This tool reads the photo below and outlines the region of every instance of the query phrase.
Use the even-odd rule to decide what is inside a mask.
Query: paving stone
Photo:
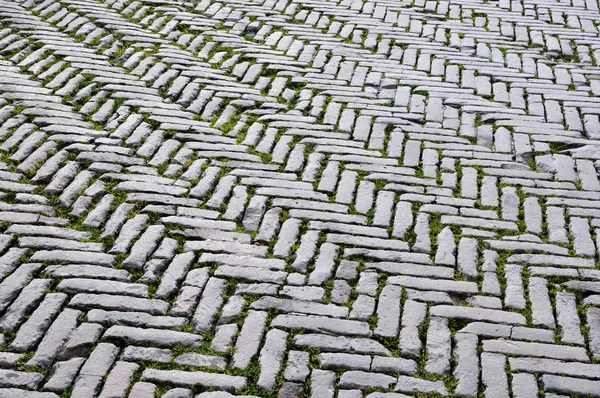
[[[168,308],[168,304],[161,300],[153,300],[124,296],[101,294],[97,294],[77,293],[68,304],[74,307],[85,309],[93,309],[98,307],[105,310],[128,311],[141,311],[153,314],[165,314]]]
[[[80,311],[69,309],[65,309],[58,316],[52,324],[38,345],[35,354],[26,364],[28,366],[39,366],[43,368],[49,367],[68,338],[71,333],[76,327],[77,318],[81,315]]]
[[[555,347],[551,352],[544,349],[550,347],[550,345],[539,343],[534,343],[498,340],[485,340],[483,343],[485,351],[497,352],[507,354],[545,357],[557,359],[568,359],[576,361],[587,362],[589,361],[584,349],[576,347],[566,347],[568,346]]]
[[[456,389],[457,394],[473,397],[477,395],[478,383],[477,378],[472,376],[479,373],[479,359],[477,355],[477,350],[478,338],[470,334],[462,333],[457,333],[454,337],[454,348],[456,363],[453,373],[458,382]]]
[[[450,370],[450,358],[451,354],[450,331],[448,328],[448,320],[445,318],[432,317],[429,322],[429,326],[427,330],[427,342],[426,347],[428,355],[428,359],[425,367],[425,371],[430,374],[439,374],[441,375],[448,374]]]
[[[71,384],[86,360],[83,358],[72,358],[65,361],[56,362],[53,366],[49,379],[43,386],[43,390],[48,391],[53,391],[58,392],[67,390]]]
[[[430,313],[436,316],[455,317],[475,321],[486,321],[510,324],[525,324],[525,318],[519,314],[517,314],[498,310],[486,309],[481,309],[469,307],[456,307],[440,305],[431,308]]]
[[[264,332],[264,327],[267,317],[267,313],[260,311],[250,311],[243,325],[236,345],[236,349],[232,359],[232,366],[235,368],[245,369],[249,364],[253,357],[257,354]]]
[[[589,329],[589,345],[593,355],[594,360],[600,356],[600,311],[596,308],[591,308],[587,309],[586,317],[587,325]],[[582,360],[583,363],[588,361]]]
[[[30,373],[5,369],[0,369],[0,374],[2,380],[1,387],[22,387],[31,389],[35,389],[39,383],[43,380],[43,376],[38,373]]]
[[[297,345],[304,346],[302,345],[325,349],[329,351],[335,351],[365,353],[369,353],[381,355],[390,355],[389,351],[379,343],[373,340],[362,338],[350,338],[339,336],[331,336],[319,334],[309,334],[296,336],[294,340]]]
[[[348,314],[348,309],[344,307],[340,307],[332,304],[326,304],[279,299],[268,297],[263,297],[251,304],[251,308],[260,310],[263,309],[276,309],[285,312],[297,312],[307,314],[322,315],[342,318]]]
[[[283,314],[275,317],[271,324],[274,326],[292,329],[297,328],[302,328],[308,330],[320,332],[340,334],[345,334],[348,332],[353,335],[371,336],[371,332],[367,323],[353,320],[339,319],[333,319],[328,317],[308,315],[306,316],[290,314]]]
[[[392,338],[398,336],[400,316],[400,310],[401,288],[392,285],[388,285],[382,289],[379,298],[379,302],[377,308],[377,313],[378,321],[377,326],[374,332],[377,335]]]
[[[330,398],[334,397],[334,390],[335,372],[331,371],[321,370],[313,370],[311,376],[311,397],[319,397]]]
[[[141,376],[142,380],[154,381],[158,383],[168,381],[169,384],[176,385],[187,385],[209,387],[213,387],[226,390],[242,390],[247,384],[245,377],[224,375],[220,374],[215,374],[203,372],[192,372],[176,370],[145,369]]]
[[[519,340],[527,340],[543,342],[554,342],[554,334],[552,331],[548,330],[532,328],[518,327],[516,326],[512,328],[510,335],[512,339]]]
[[[545,390],[556,391],[561,393],[574,394],[597,394],[600,382],[596,381],[567,377],[552,375],[542,375],[542,382]]]
[[[420,379],[406,376],[400,376],[394,389],[394,390],[404,392],[416,392],[433,393],[437,393],[442,395],[447,396],[446,390],[442,381],[434,382]]]
[[[127,268],[135,268],[139,269],[142,268],[146,260],[154,250],[158,247],[158,243],[162,237],[165,227],[158,225],[151,226],[145,231],[137,242],[132,246],[130,255],[123,261],[123,266]]]
[[[126,361],[136,362],[149,361],[155,362],[170,363],[173,358],[172,352],[168,349],[163,349],[151,347],[145,347],[127,346],[124,350],[122,354],[122,359]]]
[[[134,397],[138,397],[140,398],[155,395],[157,388],[155,384],[143,382],[136,382],[133,386],[130,392],[129,396]]]
[[[584,340],[580,328],[580,320],[577,312],[575,295],[565,292],[557,292],[556,297],[556,306],[557,322],[559,326],[562,341],[569,343],[580,345],[584,345]]]
[[[185,388],[174,388],[169,390],[163,394],[163,397],[172,398],[192,398],[194,393],[190,390]]]
[[[534,375],[523,373],[525,374],[513,374],[512,376],[511,385],[514,396],[518,397],[522,397],[535,396],[538,392],[538,384],[536,379]]]
[[[226,281],[222,279],[214,278],[210,278],[204,289],[194,315],[193,321],[197,332],[204,332],[210,329],[213,317],[221,307],[223,303],[223,300],[221,296],[225,289]]]
[[[360,371],[356,370],[357,371],[348,371],[343,373],[338,384],[343,388],[357,388],[361,389],[370,387],[387,389],[392,383],[396,382],[396,378],[388,375],[376,373]]]
[[[405,302],[400,334],[400,349],[403,354],[414,358],[418,357],[421,349],[421,341],[419,337],[419,333],[425,318],[427,309],[425,304],[410,300]]]
[[[150,343],[161,346],[167,346],[175,343],[189,347],[197,347],[202,341],[202,337],[189,333],[158,329],[144,328],[137,328],[125,326],[112,326],[104,333],[103,338],[112,338],[119,339],[131,344],[140,343]]]
[[[507,375],[506,375],[504,370],[506,362],[506,358],[502,355],[484,352],[481,356],[482,380],[485,387],[485,397],[507,397],[509,396]]]
[[[287,364],[284,374],[285,380],[293,381],[304,382],[310,373],[310,370],[308,366],[309,360],[309,353],[302,351],[295,351],[291,350],[288,355]]]
[[[407,359],[399,358],[395,358],[376,356],[372,358],[371,366],[371,370],[377,372],[412,374],[416,371],[416,365],[415,361]]]
[[[62,350],[61,357],[68,358],[74,356],[84,356],[92,347],[101,336],[103,329],[101,325],[90,323],[83,323],[72,333]]]
[[[371,356],[365,356],[350,354],[338,353],[340,354],[332,353],[319,354],[319,362],[327,369],[340,369],[363,370],[369,370],[371,365]]]
[[[257,383],[261,388],[268,390],[273,390],[276,383],[276,378],[281,367],[285,352],[288,333],[282,331],[277,329],[275,329],[268,332],[266,336],[265,344],[260,354],[259,361],[261,368],[259,379]]]
[[[59,293],[47,295],[30,317],[19,329],[15,337],[9,347],[17,352],[22,352],[32,348],[51,324],[53,315],[58,311],[67,298],[65,294]]]
[[[223,358],[215,356],[204,355],[193,353],[185,353],[180,355],[174,359],[174,363],[180,365],[184,365],[196,367],[218,368],[219,369],[224,370],[226,366],[226,362]]]
[[[104,398],[117,397],[124,395],[132,382],[135,372],[139,369],[139,365],[132,363],[122,361],[118,361],[110,372],[99,396]]]

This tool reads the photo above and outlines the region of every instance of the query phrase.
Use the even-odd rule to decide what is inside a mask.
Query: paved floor
[[[511,398],[600,396],[600,269],[597,262],[600,242],[600,12],[597,0],[367,0],[235,0],[182,2],[174,0],[0,0],[0,397],[221,398],[234,396],[338,398],[461,397]]]

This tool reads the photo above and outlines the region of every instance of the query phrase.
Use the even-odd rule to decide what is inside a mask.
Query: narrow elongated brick
[[[514,398],[524,398],[534,396],[538,394],[538,384],[536,379],[534,375],[525,373],[521,374],[513,374],[511,377],[511,385]]]
[[[478,273],[478,261],[479,257],[478,252],[478,243],[476,239],[466,238],[462,238],[459,243],[458,250],[457,264],[459,269],[467,278],[472,280],[476,278]]]
[[[309,362],[309,356],[308,352],[291,350],[288,354],[287,366],[285,370],[284,375],[285,380],[291,381],[295,381],[304,382],[309,374],[310,370],[308,366]]]
[[[240,369],[245,369],[249,364],[253,357],[257,354],[264,332],[264,328],[268,313],[260,311],[249,311],[248,315],[245,320],[239,335],[232,360],[232,367]]]
[[[521,325],[526,323],[524,317],[520,314],[498,310],[469,307],[463,307],[443,305],[439,305],[431,307],[430,312],[431,315],[455,318],[453,317],[474,321],[483,321],[507,324],[512,324]]]
[[[324,353],[319,355],[319,362],[327,369],[341,369],[362,370],[366,370],[368,371],[371,365],[371,356],[341,353]]]
[[[530,197],[525,200],[523,205],[524,209],[524,215],[526,226],[528,231],[532,233],[538,233],[538,234],[542,232],[542,211],[537,198]]]
[[[594,359],[600,358],[600,310],[597,308],[591,307],[587,309],[586,316],[587,325],[589,329],[589,345]],[[583,362],[588,362],[584,360],[580,360]]]
[[[511,368],[517,370],[531,373],[536,372],[555,374],[563,374],[567,375],[594,378],[598,378],[600,374],[600,365],[577,362],[566,362],[553,359],[519,357],[511,357],[509,360]]]
[[[505,305],[508,307],[518,309],[524,309],[526,305],[523,283],[521,277],[523,268],[521,266],[510,264],[505,265],[505,277],[507,282],[507,286],[505,290]]]
[[[570,377],[566,377],[553,375],[542,375],[542,382],[545,390],[554,391],[561,393],[582,395],[585,394],[590,394],[592,395],[597,394],[600,389],[600,381],[592,380],[588,380]]]
[[[477,293],[477,285],[473,282],[454,281],[450,280],[435,279],[421,278],[409,276],[394,276],[388,278],[388,283],[393,284],[397,284],[408,288],[412,288],[422,290],[432,290],[462,294],[473,294]]]
[[[360,335],[367,336],[371,335],[371,331],[367,323],[353,320],[329,318],[329,317],[309,315],[279,314],[271,323],[272,326],[292,329],[297,328],[301,328],[312,331],[328,333]]]
[[[297,219],[288,219],[283,223],[277,240],[273,249],[273,256],[280,258],[284,258],[288,256],[293,246],[296,242],[298,238],[300,233],[300,229],[301,221]]]
[[[149,343],[160,346],[167,346],[176,344],[188,347],[194,348],[198,346],[202,343],[202,337],[195,334],[162,329],[146,328],[140,328],[125,326],[112,326],[104,333],[103,338],[113,338],[125,341],[130,344]]]
[[[102,233],[99,237],[104,238],[110,236],[116,236],[127,220],[128,215],[135,209],[135,205],[127,203],[122,203],[113,213],[106,223]]]
[[[205,332],[211,328],[214,315],[219,311],[223,303],[222,295],[226,287],[227,283],[225,280],[217,278],[210,278],[205,287],[193,317],[193,321],[197,332]]]
[[[140,214],[130,219],[122,226],[113,246],[109,251],[109,253],[125,253],[128,251],[132,241],[140,234],[144,226],[149,219],[147,215],[143,214]],[[114,228],[116,231],[117,227],[115,224]],[[113,234],[111,231],[111,237]]]
[[[194,254],[190,252],[186,252],[175,256],[166,271],[162,276],[160,285],[154,295],[155,297],[162,298],[167,297],[173,293],[177,288],[178,284],[182,281],[184,277],[195,258]]]
[[[304,335],[297,335],[294,339],[296,345],[303,346],[308,346],[323,349],[321,350],[363,353],[391,356],[391,352],[379,343],[373,340],[365,338],[349,338],[341,336],[332,336],[321,334],[308,334]]]
[[[455,390],[457,394],[472,397],[477,396],[478,386],[478,377],[474,377],[479,374],[479,358],[477,354],[478,337],[474,335],[466,333],[457,333],[454,337],[454,352],[456,363],[453,373],[458,382]]]
[[[382,290],[380,294],[377,306],[377,315],[378,319],[377,326],[374,331],[374,334],[383,337],[393,338],[397,336],[399,331],[400,316],[401,310],[401,305],[400,301],[401,297],[401,289],[399,286],[387,285]]]
[[[103,377],[109,370],[112,366],[120,350],[117,346],[107,343],[99,343],[94,349],[80,370],[80,375],[85,376],[98,376]]]
[[[532,356],[584,362],[589,362],[589,359],[584,349],[579,347],[559,346],[550,344],[497,340],[486,340],[483,342],[484,350],[487,351],[501,353],[511,355]]]
[[[562,341],[573,344],[584,345],[584,339],[580,327],[580,320],[578,314],[575,295],[571,293],[563,292],[556,292],[556,309],[557,319]]]
[[[53,362],[58,353],[67,340],[72,331],[74,330],[77,324],[77,318],[82,314],[81,311],[66,308],[58,316],[46,333],[44,337],[40,342],[34,355],[26,364],[28,366],[39,366],[45,368],[49,367]]]
[[[45,298],[44,291],[52,285],[52,281],[45,279],[34,279],[21,291],[19,295],[8,308],[0,320],[0,329],[7,331],[14,331],[24,319],[24,316],[29,313],[33,309],[37,307],[41,300]]]
[[[570,221],[570,231],[573,236],[574,240],[574,249],[577,254],[581,256],[595,257],[596,253],[596,249],[590,233],[589,223],[587,219],[576,217],[572,217]]]
[[[315,260],[315,268],[309,278],[309,284],[314,285],[322,285],[327,279],[331,278],[334,266],[335,266],[335,260],[338,256],[339,250],[338,246],[328,243],[324,243],[319,250],[319,254]]]
[[[198,372],[192,372],[177,370],[169,370],[145,369],[141,377],[142,380],[150,381],[160,383],[167,383],[175,385],[190,386],[214,387],[219,389],[230,390],[241,390],[245,388],[247,384],[246,378],[241,376],[232,376],[221,374],[210,373],[197,371]]]
[[[33,389],[37,388],[38,384],[43,380],[43,375],[39,373],[30,372],[24,372],[5,369],[0,369],[0,387],[17,387]]]
[[[568,243],[568,239],[565,227],[564,208],[549,206],[546,210],[546,219],[548,224],[549,236],[549,241],[556,243]]]
[[[413,224],[413,218],[412,207],[411,203],[402,201],[397,203],[396,208],[393,225],[393,229],[392,236],[400,239],[404,238],[406,233]]]
[[[366,372],[358,370],[353,370],[342,373],[339,384],[341,388],[379,388],[388,389],[392,383],[396,382],[396,378],[392,376],[379,373],[370,372]]]
[[[79,371],[86,360],[85,358],[73,358],[66,361],[58,362],[54,364],[49,378],[43,387],[43,391],[53,391],[58,392],[63,391],[69,388]]]
[[[134,245],[131,249],[131,253],[123,262],[123,267],[128,268],[138,269],[142,268],[145,262],[150,255],[158,246],[158,244],[162,238],[165,227],[161,225],[153,225],[148,228]]]
[[[381,191],[377,194],[377,198],[375,206],[375,214],[373,218],[373,226],[389,226],[391,221],[392,216],[392,212],[395,196],[395,192],[385,191]]]
[[[94,280],[81,278],[72,278],[64,280],[57,285],[56,289],[70,294],[83,293],[110,293],[135,296],[138,297],[146,297],[148,294],[148,288],[146,285],[138,283],[130,283],[115,281]]]
[[[445,227],[438,235],[437,239],[438,247],[435,256],[435,263],[441,265],[455,266],[456,260],[455,254],[456,250],[456,246],[454,238],[454,235],[449,227]]]
[[[268,390],[273,390],[276,382],[276,378],[281,368],[287,344],[286,343],[288,333],[275,329],[267,332],[265,343],[261,352],[259,360],[261,370],[257,384],[262,388]]]
[[[325,304],[282,299],[271,297],[263,297],[251,304],[251,308],[260,310],[265,309],[276,309],[285,312],[296,312],[300,313],[330,316],[340,318],[344,317],[348,315],[348,308],[338,306],[331,304]]]
[[[15,337],[9,346],[10,351],[23,352],[29,350],[41,339],[46,331],[50,326],[54,317],[68,297],[64,294],[60,293],[55,293],[47,295],[30,317],[19,329]]]
[[[505,398],[509,397],[507,376],[505,370],[506,359],[504,355],[488,353],[484,351],[481,355],[482,381],[485,387],[485,397],[490,398],[494,397]]]
[[[331,371],[321,370],[313,370],[311,376],[311,398],[333,398],[335,393],[334,388],[335,376],[335,372]]]
[[[79,355],[85,355],[94,345],[101,336],[103,329],[101,325],[93,323],[86,323],[81,324],[76,330],[71,333],[67,342],[61,351],[60,356],[62,358],[67,358]]]
[[[399,343],[401,352],[405,355],[409,356],[413,358],[417,358],[420,352],[422,343],[419,334],[420,330],[425,319],[427,308],[426,304],[411,300],[407,300],[404,305],[404,312],[401,325]]]
[[[115,398],[124,395],[132,382],[135,372],[139,369],[139,365],[131,362],[119,361],[109,373],[103,388],[99,396],[101,398]]]
[[[112,267],[114,265],[115,259],[112,254],[93,252],[58,250],[39,250],[31,257],[31,261],[56,261],[72,263],[89,264],[100,265],[108,267]]]
[[[543,278],[531,277],[529,280],[529,297],[531,304],[533,323],[535,325],[540,325],[549,328],[555,328],[555,323],[554,314],[548,291],[547,280]]]
[[[450,332],[448,328],[448,321],[446,318],[434,317],[431,318],[427,332],[427,340],[426,347],[428,355],[428,359],[425,367],[425,371],[430,374],[435,374],[444,375],[450,372],[451,343]]]

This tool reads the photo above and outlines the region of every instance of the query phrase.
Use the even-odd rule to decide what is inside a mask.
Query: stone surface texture
[[[240,396],[273,398],[512,397],[600,397],[600,2],[591,0],[0,0],[0,397],[110,398],[141,397],[223,398]]]

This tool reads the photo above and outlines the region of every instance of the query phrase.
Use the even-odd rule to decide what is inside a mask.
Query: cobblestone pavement
[[[0,0],[0,398],[102,397],[226,398],[235,396],[337,398],[462,397],[511,398],[600,396],[600,181],[600,12],[597,0],[335,0],[231,0],[187,2],[172,0]]]

